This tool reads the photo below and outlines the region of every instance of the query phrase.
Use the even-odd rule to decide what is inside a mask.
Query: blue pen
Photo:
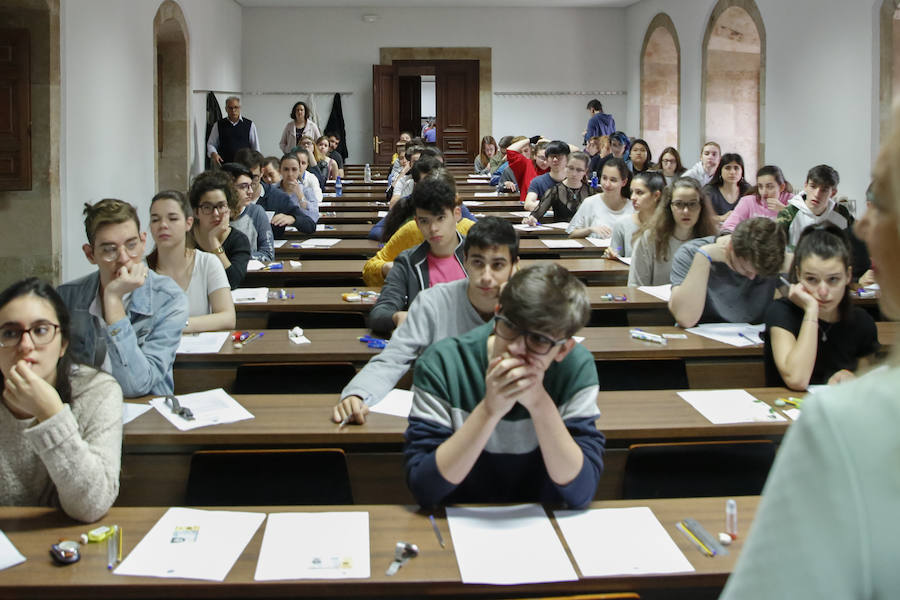
[[[253,341],[263,337],[264,333],[265,332],[258,332],[252,336],[247,339],[244,343],[244,345],[246,345]]]

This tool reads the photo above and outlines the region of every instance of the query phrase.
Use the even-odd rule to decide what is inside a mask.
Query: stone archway
[[[154,111],[156,138],[155,169],[157,190],[166,189],[187,190],[189,178],[190,160],[190,132],[189,39],[186,21],[179,5],[172,0],[165,0],[160,6],[154,19],[154,40],[156,63],[154,71]]]
[[[670,17],[664,13],[659,13],[653,19],[647,29],[642,46],[640,71],[641,83],[641,136],[648,142],[655,158],[668,146],[678,147],[678,138],[680,119],[680,46],[674,25]]]
[[[880,111],[880,132],[882,136],[886,136],[890,129],[892,105],[900,96],[900,0],[883,0],[880,12]]]
[[[764,160],[763,124],[765,88],[765,30],[758,8],[753,0],[719,0],[709,19],[703,44],[701,105],[702,109],[702,141],[715,140],[721,145],[723,152],[738,152],[744,159],[747,179],[752,182],[759,164]]]

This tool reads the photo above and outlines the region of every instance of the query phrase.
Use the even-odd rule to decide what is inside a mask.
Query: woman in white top
[[[188,244],[189,236],[194,220],[192,210],[184,195],[178,191],[168,190],[159,193],[152,198],[150,208],[150,230],[156,247],[147,258],[148,266],[158,273],[172,278],[187,294],[189,303],[189,318],[184,333],[232,329],[235,325],[235,310],[225,269],[219,259],[212,254],[195,249],[192,244]]]
[[[618,218],[631,214],[634,210],[629,200],[630,190],[631,172],[621,158],[614,158],[607,161],[602,170],[600,182],[602,192],[586,198],[572,219],[566,231],[570,238],[583,238],[588,237],[611,238],[612,228]]]
[[[287,154],[300,145],[300,141],[303,136],[308,136],[313,139],[319,138],[321,133],[317,125],[309,118],[310,114],[308,106],[303,101],[299,101],[294,104],[290,114],[291,121],[287,123],[283,131],[279,145],[283,153]]]
[[[306,170],[310,164],[310,153],[304,149],[300,149],[295,152],[283,156],[280,163],[280,172],[283,179],[275,186],[294,198],[297,202],[302,212],[317,222],[320,216],[318,205],[322,201],[323,195],[317,178]]]
[[[635,174],[631,183],[631,193],[630,198],[635,212],[620,218],[614,224],[609,248],[607,253],[612,259],[619,256],[630,257],[632,253],[633,240],[639,229],[646,226],[650,221],[656,210],[663,191],[666,185],[664,177],[660,173],[651,171],[643,171]]]

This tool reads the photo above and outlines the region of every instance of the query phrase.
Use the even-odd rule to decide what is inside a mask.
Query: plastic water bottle
[[[342,196],[343,187],[342,183],[341,178],[340,176],[337,176],[335,182],[335,190],[337,198]]]
[[[366,162],[364,169],[364,182],[367,183],[371,183],[372,179],[371,178],[371,173],[370,164]]]
[[[598,186],[598,179],[596,171],[593,171],[591,177],[590,184],[592,188],[597,188]]]

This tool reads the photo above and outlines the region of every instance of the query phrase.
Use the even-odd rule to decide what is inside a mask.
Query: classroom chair
[[[325,449],[231,450],[199,451],[193,454],[187,483],[186,504],[190,506],[251,506],[274,505],[305,505],[318,504],[331,505],[354,504],[346,458],[342,449],[324,448]]]
[[[623,489],[623,499],[630,499],[726,496],[757,495],[761,493],[776,452],[776,444],[770,440],[749,440],[745,441],[716,441],[673,443],[637,444],[630,446],[624,470]]]

